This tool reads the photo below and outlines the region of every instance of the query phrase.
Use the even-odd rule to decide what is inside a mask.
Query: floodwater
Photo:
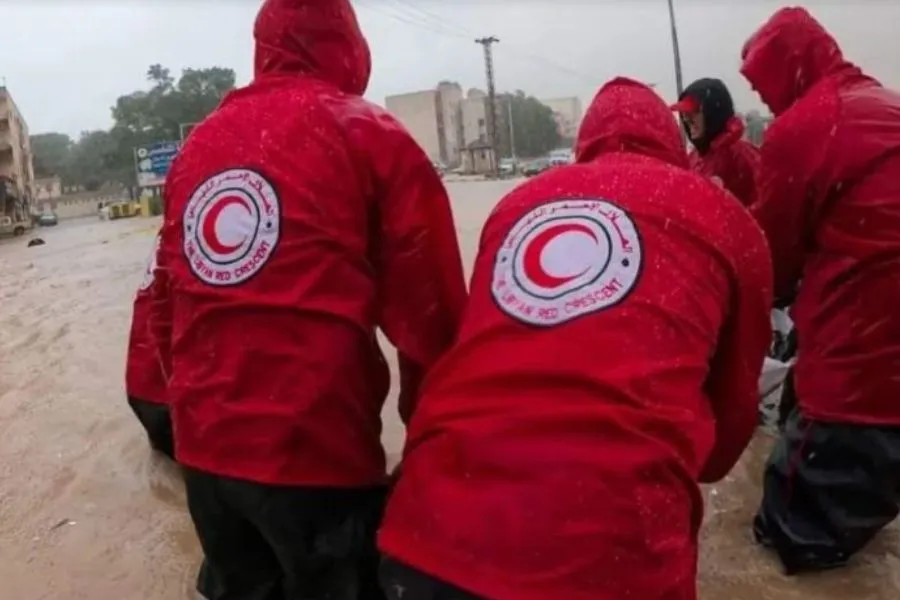
[[[37,232],[48,244],[28,249],[22,239],[0,241],[0,562],[0,597],[19,600],[193,600],[193,582],[201,556],[184,505],[184,494],[175,469],[150,454],[140,428],[125,404],[123,385],[124,356],[132,296],[139,282],[158,221],[142,219],[102,223],[88,218]],[[900,528],[892,527],[847,569],[810,577],[784,578],[775,561],[752,543],[748,527],[760,493],[758,482],[770,441],[761,435],[726,481],[707,490],[707,520],[703,531],[700,573],[703,600],[895,600],[900,597]],[[482,222],[510,182],[449,182],[467,266],[471,266]],[[385,442],[394,457],[402,444],[402,430],[393,405],[385,409]]]

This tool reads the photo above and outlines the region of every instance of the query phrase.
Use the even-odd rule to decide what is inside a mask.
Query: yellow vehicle
[[[108,209],[108,219],[110,220],[135,217],[141,215],[140,203],[128,201],[110,203],[106,208]]]

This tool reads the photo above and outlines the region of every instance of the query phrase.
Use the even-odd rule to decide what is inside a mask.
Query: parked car
[[[9,216],[0,216],[0,236],[10,235],[18,237],[24,235],[28,230],[32,228],[33,224],[30,218],[25,220],[19,219],[15,219]]]
[[[522,169],[522,174],[528,177],[535,176],[551,168],[553,164],[549,158],[540,158],[525,165]]]
[[[40,226],[54,226],[58,225],[58,217],[56,213],[52,212],[44,212],[39,215],[36,223]]]
[[[514,159],[510,158],[501,159],[499,167],[501,176],[513,176],[518,172],[519,168],[518,162]]]
[[[547,157],[555,166],[574,163],[574,152],[570,149],[563,148],[551,151]]]

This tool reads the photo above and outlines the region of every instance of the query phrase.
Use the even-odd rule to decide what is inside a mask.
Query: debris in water
[[[51,527],[49,531],[52,532],[57,530],[64,526],[71,525],[75,525],[76,522],[66,518],[58,522],[52,527]]]

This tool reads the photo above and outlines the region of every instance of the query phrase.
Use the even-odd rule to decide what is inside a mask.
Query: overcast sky
[[[494,35],[502,40],[495,48],[496,80],[500,90],[522,89],[539,97],[578,95],[587,103],[599,84],[619,73],[657,84],[662,94],[672,97],[675,87],[666,0],[354,0],[372,49],[374,70],[367,97],[382,104],[386,95],[430,88],[443,79],[458,81],[464,88],[485,86],[482,49],[474,43],[475,36]],[[72,134],[111,125],[110,109],[119,95],[145,87],[146,66],[159,62],[176,73],[187,67],[226,66],[236,69],[240,85],[251,78],[253,17],[262,0],[1,0],[5,33],[0,48],[0,72],[33,133],[60,131]],[[748,35],[782,3],[765,0],[675,0],[686,81],[703,76],[722,77],[730,86],[741,111],[760,106],[737,72],[740,48]],[[812,0],[804,2],[837,37],[849,57],[889,84],[900,88],[900,0]]]

